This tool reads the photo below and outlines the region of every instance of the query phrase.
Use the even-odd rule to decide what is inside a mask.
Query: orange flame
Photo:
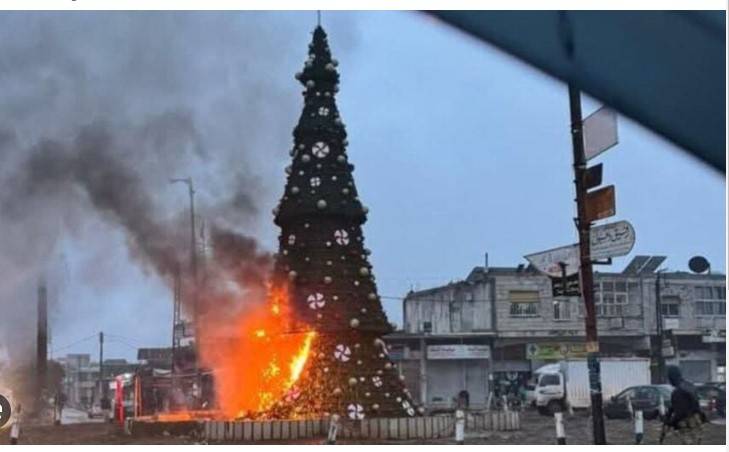
[[[271,290],[266,304],[246,311],[233,320],[235,328],[227,337],[208,338],[200,343],[202,363],[214,371],[217,399],[222,413],[229,417],[243,417],[248,413],[265,411],[284,398],[300,377],[306,365],[316,333],[312,331],[299,333],[290,333],[288,325],[290,319],[289,298],[286,289],[277,288]]]

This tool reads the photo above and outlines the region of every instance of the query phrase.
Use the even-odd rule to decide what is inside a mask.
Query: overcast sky
[[[575,242],[567,87],[494,48],[470,38],[422,14],[398,12],[323,13],[323,21],[334,56],[340,60],[341,88],[337,99],[349,136],[349,152],[360,197],[371,211],[364,231],[379,289],[390,321],[401,323],[401,298],[410,288],[423,289],[464,278],[474,266],[482,265],[487,251],[491,266],[513,266],[524,262],[523,255]],[[667,255],[666,268],[685,271],[690,256],[705,255],[716,271],[725,271],[725,182],[722,176],[690,157],[666,141],[627,119],[619,118],[620,144],[597,159],[604,163],[604,183],[616,185],[617,219],[631,221],[638,237],[631,255],[616,259],[612,269],[619,271],[637,254]],[[65,347],[102,330],[118,337],[108,342],[105,356],[135,358],[134,345],[166,346],[170,343],[171,295],[159,278],[129,259],[123,234],[100,219],[90,219],[87,228],[103,241],[90,248],[82,238],[65,235],[53,255],[61,262],[63,283],[54,298],[52,333],[54,356],[75,352],[97,352],[93,338]],[[302,68],[315,20],[315,13],[268,13],[257,16],[256,27],[265,31],[254,39],[268,40],[273,64],[266,64],[267,54],[259,52],[251,58],[215,54],[220,48],[245,55],[250,42],[189,38],[190,16],[177,27],[167,22],[166,34],[186,36],[190,47],[180,62],[208,66],[209,74],[224,73],[225,84],[202,78],[189,108],[209,91],[232,90],[229,101],[245,103],[244,89],[260,89],[258,97],[267,98],[266,86],[242,83],[251,72],[264,71],[282,89],[271,93],[271,102],[281,106],[280,114],[263,111],[270,139],[256,139],[256,177],[262,188],[254,196],[263,213],[243,227],[273,251],[279,230],[273,225],[270,213],[283,189],[291,134],[303,102],[293,74]],[[215,34],[215,24],[222,23],[220,34],[231,28],[251,26],[244,13],[206,15],[206,33]],[[98,57],[94,42],[124,41],[125,36],[105,37],[103,24],[114,13],[87,18],[102,25],[91,29],[84,45]],[[187,200],[182,186],[172,186],[167,200],[184,207]],[[583,109],[586,116],[600,105],[586,98]],[[109,50],[106,70],[114,70],[112,46]],[[238,118],[220,118],[224,125],[236,124]],[[106,255],[101,266],[97,258],[100,246]],[[215,109],[203,109],[215,119]]]

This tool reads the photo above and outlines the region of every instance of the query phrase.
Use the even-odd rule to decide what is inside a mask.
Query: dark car
[[[713,382],[712,383],[696,384],[696,393],[701,407],[707,415],[717,415],[721,417],[725,417],[725,406],[726,388],[725,383]]]
[[[632,405],[633,412],[642,410],[644,418],[648,420],[657,418],[660,412],[660,404],[662,399],[666,410],[670,407],[671,395],[673,387],[669,385],[641,385],[627,388],[615,396],[611,397],[604,409],[606,417],[610,419],[631,418],[631,412],[628,402]]]

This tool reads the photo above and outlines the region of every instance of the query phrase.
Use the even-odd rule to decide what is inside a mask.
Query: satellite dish
[[[702,256],[695,256],[690,259],[688,264],[691,271],[695,273],[702,273],[709,269],[710,265],[706,258]]]

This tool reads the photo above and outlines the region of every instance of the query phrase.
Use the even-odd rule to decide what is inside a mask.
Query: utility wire
[[[51,351],[51,353],[52,353],[66,349],[72,347],[85,341],[94,338],[98,337],[97,333],[78,340],[65,346],[56,348]]]

